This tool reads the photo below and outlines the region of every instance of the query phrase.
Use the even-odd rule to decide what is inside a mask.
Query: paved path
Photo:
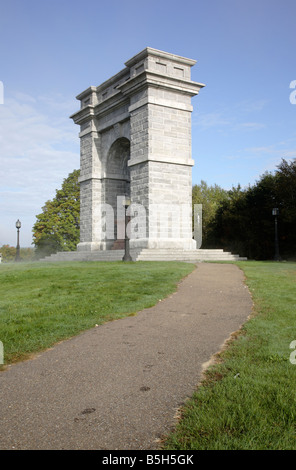
[[[194,390],[201,377],[202,365],[220,350],[225,340],[245,322],[252,309],[252,301],[241,270],[236,265],[200,263],[194,271],[180,283],[177,292],[155,306],[140,312],[135,316],[107,323],[61,343],[30,360],[14,365],[0,374],[0,449],[91,449],[120,450],[157,449],[157,440],[171,429],[177,409]]]

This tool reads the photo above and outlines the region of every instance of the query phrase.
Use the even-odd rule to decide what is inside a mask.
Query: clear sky
[[[192,70],[192,80],[206,84],[197,97],[193,97],[192,130],[193,184],[198,184],[201,179],[228,189],[239,184],[243,187],[254,183],[266,171],[274,171],[282,158],[290,160],[296,157],[296,105],[290,102],[291,82],[296,79],[295,53],[296,27],[296,4],[295,0],[112,0],[107,1],[95,0],[0,0],[0,81],[3,85],[4,99],[0,107],[0,244],[16,245],[15,220],[21,219],[21,246],[30,246],[32,241],[32,227],[46,200],[54,198],[56,190],[72,170],[79,168],[79,128],[69,118],[79,107],[76,96],[91,85],[97,86],[125,67],[124,63],[147,46],[197,60]]]

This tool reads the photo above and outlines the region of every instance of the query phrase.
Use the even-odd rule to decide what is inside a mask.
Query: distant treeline
[[[244,189],[238,186],[227,191],[216,185],[208,186],[204,181],[193,187],[193,204],[203,204],[203,239],[202,248],[222,248],[252,259],[263,260],[273,259],[275,252],[275,221],[272,212],[273,208],[279,208],[278,225],[279,249],[281,257],[287,259],[296,259],[296,159],[289,163],[283,158],[274,173],[265,172],[255,184]]]
[[[296,259],[296,159],[289,163],[283,158],[275,172],[265,172],[255,184],[243,190],[239,185],[229,190],[223,189],[217,185],[209,186],[203,181],[198,185],[193,185],[192,198],[193,204],[202,204],[203,223],[202,228],[202,248],[221,248],[251,259],[263,260],[273,259],[275,252],[274,232],[275,224],[272,208],[279,208],[278,226],[280,255],[286,259]],[[47,201],[42,209],[42,213],[36,216],[36,221],[33,227],[33,242],[35,246],[35,250],[28,248],[21,249],[21,259],[26,260],[37,259],[58,251],[70,251],[75,250],[79,240],[80,193],[78,180],[79,170],[74,170],[63,182],[61,189],[56,191],[56,195],[51,201]],[[0,249],[3,261],[13,261],[16,253],[16,248],[5,245]]]
[[[12,262],[15,260],[16,254],[16,247],[13,247],[9,245],[2,245],[4,246],[0,247],[0,252],[2,256],[2,262]],[[20,256],[21,260],[26,261],[31,261],[35,259],[35,250],[32,248],[20,248]]]

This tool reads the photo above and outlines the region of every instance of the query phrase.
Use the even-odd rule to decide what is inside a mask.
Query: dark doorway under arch
[[[111,146],[108,153],[106,165],[106,173],[104,181],[104,192],[105,198],[104,202],[111,205],[114,211],[115,231],[114,229],[115,242],[111,249],[122,249],[124,245],[124,241],[122,238],[118,239],[118,232],[123,233],[123,228],[119,229],[119,225],[125,222],[118,216],[117,209],[117,200],[118,196],[126,196],[130,197],[130,173],[128,165],[128,161],[130,158],[130,141],[126,138],[123,137],[116,140]]]

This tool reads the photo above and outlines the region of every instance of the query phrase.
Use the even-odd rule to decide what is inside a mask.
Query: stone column
[[[78,251],[90,251],[104,248],[104,242],[101,237],[100,216],[98,209],[101,205],[102,195],[101,162],[100,156],[101,138],[97,128],[94,113],[94,109],[97,103],[96,87],[90,87],[77,97],[81,102],[81,110],[73,116],[75,122],[80,125],[80,175],[79,179],[80,187],[80,242],[77,247]]]
[[[130,242],[131,248],[156,248],[196,249],[196,244],[192,237],[192,178],[191,171],[194,163],[191,157],[191,114],[192,110],[191,99],[204,85],[190,81],[190,69],[195,64],[193,60],[149,48],[147,48],[125,64],[130,70],[131,79],[119,86],[122,93],[130,97],[131,158],[129,162],[131,177],[131,202],[143,205],[146,211],[146,217],[141,219],[144,224],[139,232],[142,236],[132,238]]]

